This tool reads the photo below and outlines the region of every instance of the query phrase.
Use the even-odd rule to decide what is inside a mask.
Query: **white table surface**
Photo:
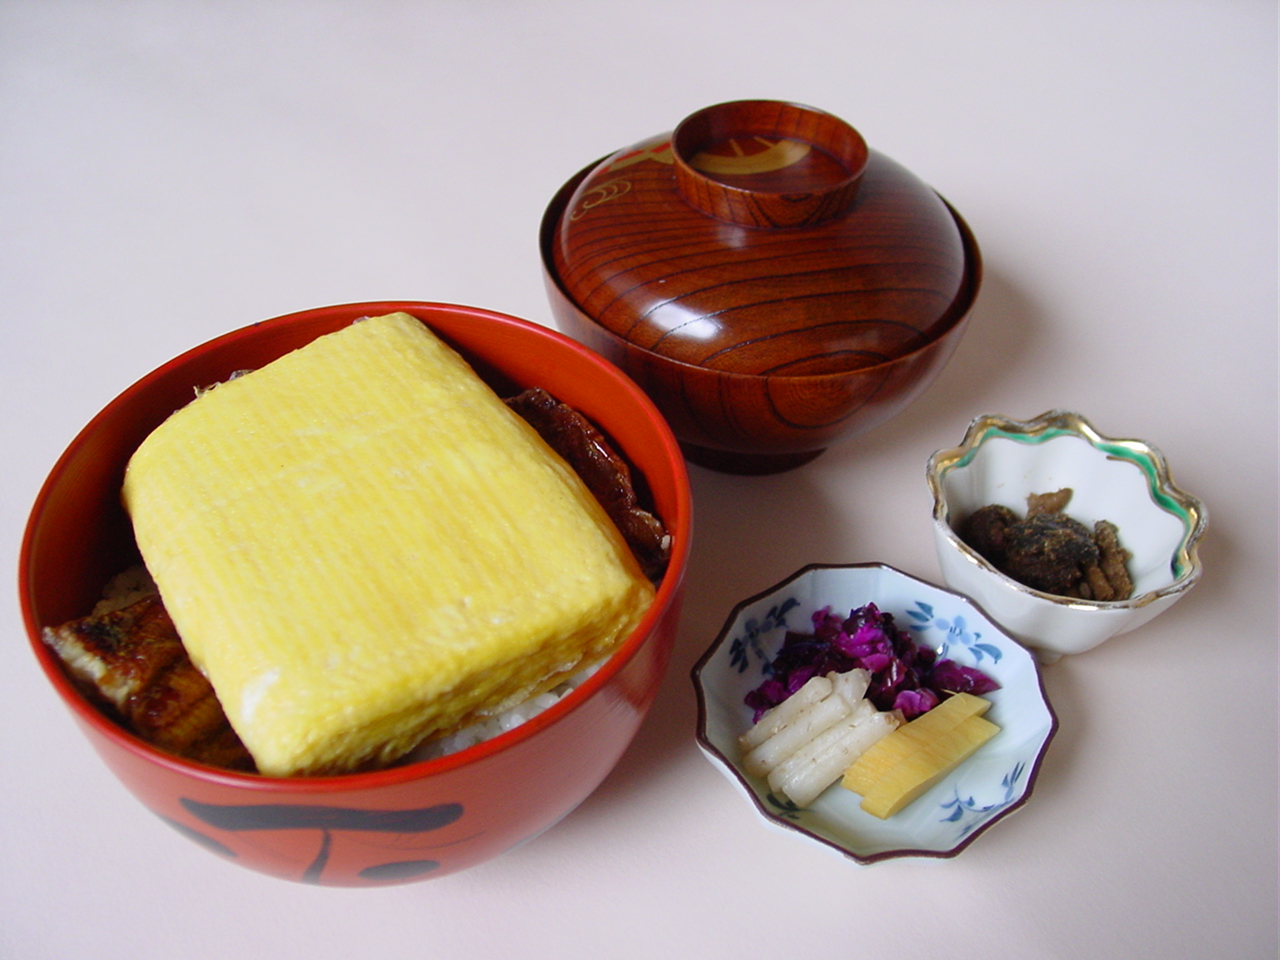
[[[535,251],[538,220],[553,191],[586,162],[672,126],[698,107],[747,96],[797,100],[835,112],[948,198],[968,220],[985,252],[986,280],[966,339],[932,390],[900,418],[790,474],[746,480],[693,469],[697,524],[686,606],[670,674],[638,739],[603,786],[556,828],[493,863],[421,884],[374,890],[321,889],[258,876],[208,854],[147,813],[107,772],[45,684],[23,637],[14,590],[0,591],[0,757],[0,956],[7,958],[692,957],[1256,958],[1276,956],[1277,318],[1276,5],[1265,2],[755,2],[520,0],[167,3],[0,2],[0,444],[0,538],[11,575],[26,515],[47,470],[78,429],[116,393],[167,358],[233,327],[310,306],[367,299],[428,299],[481,305],[550,324]],[[936,581],[923,463],[984,411],[1029,417],[1056,406],[1084,412],[1104,434],[1147,438],[1168,455],[1176,481],[1209,505],[1204,581],[1166,615],[1124,638],[1046,668],[1046,686],[1062,722],[1030,803],[952,861],[900,860],[864,868],[765,826],[696,748],[690,668],[736,602],[810,562],[882,561]]]

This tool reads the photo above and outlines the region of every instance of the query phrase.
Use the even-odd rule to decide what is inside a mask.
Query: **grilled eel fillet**
[[[151,594],[120,609],[95,614],[44,630],[43,641],[59,655],[73,677],[95,702],[104,702],[132,733],[162,749],[198,762],[239,770],[254,770],[254,761],[229,724],[210,683],[191,662],[159,595]]]
[[[210,683],[191,661],[158,594],[153,593],[117,609],[101,606],[91,615],[43,631],[43,640],[61,658],[71,675],[94,702],[101,703],[133,733],[160,748],[198,762],[238,770],[254,771],[253,759],[229,723]],[[669,559],[671,539],[661,521],[643,505],[629,466],[587,418],[536,387],[507,401],[580,476],[614,521],[650,579],[660,580]]]
[[[627,542],[645,574],[654,582],[660,581],[670,558],[671,538],[657,516],[642,505],[638,484],[642,477],[633,478],[630,466],[589,419],[570,406],[559,401],[544,389],[532,388],[506,400],[507,405],[533,427],[545,441],[573,468],[603,507]]]

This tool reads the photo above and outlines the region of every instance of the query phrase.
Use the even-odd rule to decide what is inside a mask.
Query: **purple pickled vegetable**
[[[771,676],[744,697],[757,719],[766,711],[783,702],[813,676],[832,672],[843,673],[859,667],[872,674],[866,696],[880,711],[899,710],[908,721],[922,714],[953,693],[964,692],[980,695],[999,688],[999,684],[980,670],[960,665],[948,659],[938,660],[934,649],[917,645],[908,634],[897,627],[891,614],[883,613],[871,602],[842,619],[828,607],[813,614],[814,633],[806,634],[790,631],[768,669]]]
[[[931,675],[931,687],[954,693],[964,692],[976,695],[981,695],[999,688],[998,684],[983,672],[975,668],[963,666],[950,660],[941,660],[934,668]]]
[[[917,716],[933,708],[939,702],[939,698],[933,690],[926,688],[904,690],[898,693],[894,700],[894,709],[901,710],[905,716],[910,717]]]

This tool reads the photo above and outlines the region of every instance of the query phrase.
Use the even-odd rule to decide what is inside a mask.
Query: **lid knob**
[[[777,101],[745,100],[708,107],[689,116],[673,132],[672,149],[677,189],[683,198],[699,211],[728,222],[760,228],[810,226],[842,215],[855,199],[868,156],[867,144],[856,130],[835,116],[810,107]]]

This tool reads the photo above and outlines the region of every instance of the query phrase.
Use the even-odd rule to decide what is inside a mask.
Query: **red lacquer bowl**
[[[326,307],[268,320],[215,339],[167,363],[127,389],[89,423],[59,459],[36,500],[25,534],[19,565],[20,601],[31,646],[50,682],[110,769],[150,809],[179,832],[235,863],[278,877],[327,885],[366,886],[400,883],[449,874],[488,860],[555,824],[590,794],[618,761],[646,714],[667,666],[677,621],[691,534],[691,494],[680,450],[665,421],[641,390],[608,362],[567,337],[530,322],[475,308],[430,303],[378,302]],[[124,730],[84,698],[40,639],[41,629],[88,613],[110,577],[138,560],[130,526],[118,499],[125,464],[142,439],[172,411],[190,401],[194,386],[220,382],[235,370],[258,367],[358,318],[401,310],[412,313],[456,347],[498,391],[540,385],[593,419],[643,474],[673,538],[671,561],[650,612],[613,657],[588,680],[549,709],[509,732],[453,755],[375,772],[319,778],[276,779],[219,770],[161,753]]]
[[[673,132],[636,143],[580,171],[554,196],[542,220],[540,244],[548,297],[559,327],[617,364],[653,397],[693,462],[730,473],[770,473],[804,464],[830,445],[883,423],[905,408],[935,379],[958,345],[982,279],[979,249],[965,222],[939,195],[903,167],[868,147],[856,130],[836,117],[811,107],[774,101],[739,101],[706,108],[685,119]]]

